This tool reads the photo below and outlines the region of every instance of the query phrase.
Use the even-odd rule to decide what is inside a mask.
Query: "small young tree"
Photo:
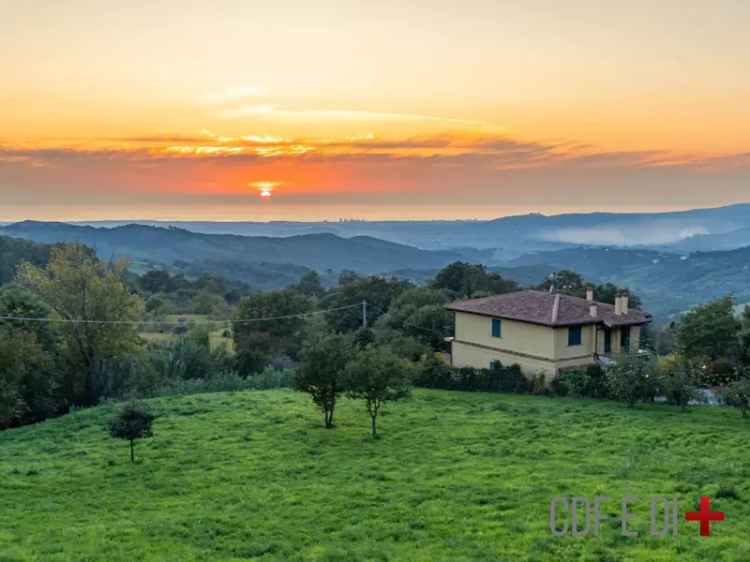
[[[685,412],[690,401],[700,400],[701,396],[697,386],[701,375],[701,370],[695,363],[686,357],[679,355],[666,358],[660,362],[658,372],[658,386],[670,404],[679,406]]]
[[[344,369],[351,356],[353,347],[351,337],[339,334],[317,335],[305,344],[302,353],[301,362],[295,373],[294,386],[296,390],[310,394],[314,402],[322,411],[324,415],[324,423],[326,428],[333,428],[333,417],[337,398],[344,390]]]
[[[633,407],[638,401],[652,401],[656,393],[656,370],[653,358],[649,355],[630,354],[620,356],[613,365],[608,366],[606,370],[608,393],[612,398],[625,402],[629,407]]]
[[[110,422],[109,429],[110,435],[115,438],[128,440],[130,445],[130,457],[131,463],[135,462],[134,451],[134,446],[135,440],[152,436],[152,426],[155,416],[144,406],[138,403],[132,402],[125,405]]]
[[[346,371],[347,395],[352,398],[364,400],[371,419],[371,427],[373,439],[377,437],[377,430],[376,423],[377,417],[385,403],[402,399],[410,395],[412,379],[412,369],[409,362],[401,358],[386,347],[369,346],[365,349],[360,351],[348,365]]]

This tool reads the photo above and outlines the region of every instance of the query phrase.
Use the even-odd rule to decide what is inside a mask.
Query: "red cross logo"
[[[710,498],[706,496],[701,496],[700,501],[700,511],[696,512],[688,512],[684,514],[687,521],[700,521],[700,536],[710,536],[710,521],[722,521],[726,518],[724,512],[714,512],[710,510]]]

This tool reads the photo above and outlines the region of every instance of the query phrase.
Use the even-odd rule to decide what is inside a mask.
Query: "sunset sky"
[[[0,0],[0,220],[175,219],[236,220],[370,218],[488,218],[515,213],[605,210],[665,210],[750,201],[750,1],[661,1],[657,2],[543,1],[365,1],[69,2]]]

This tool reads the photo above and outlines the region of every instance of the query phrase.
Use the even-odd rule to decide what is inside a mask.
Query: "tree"
[[[585,297],[588,286],[583,277],[579,274],[573,271],[567,270],[561,270],[550,275],[542,284],[537,287],[539,290],[548,291],[553,287],[558,292],[569,295],[581,297]]]
[[[447,290],[454,298],[473,298],[477,293],[496,294],[506,293],[518,290],[518,285],[513,281],[507,280],[497,273],[488,272],[484,265],[476,264],[470,264],[465,262],[457,261],[443,268],[437,275],[432,284],[432,288]]]
[[[352,398],[364,400],[371,419],[371,429],[373,438],[377,438],[377,429],[376,420],[382,408],[385,403],[402,399],[410,395],[412,380],[412,369],[410,363],[397,356],[386,347],[369,346],[358,352],[346,368],[346,377],[347,395]]]
[[[559,293],[585,298],[588,287],[594,290],[594,299],[599,302],[606,303],[614,305],[616,297],[623,291],[627,292],[629,296],[629,308],[637,309],[641,308],[641,299],[630,291],[626,289],[622,289],[611,283],[608,283],[596,285],[587,283],[585,279],[579,274],[570,270],[561,270],[549,276],[541,285],[537,286],[537,290],[549,291],[553,286]]]
[[[698,386],[701,376],[701,370],[693,361],[686,357],[673,355],[663,359],[659,362],[658,369],[659,377],[658,386],[670,404],[677,405],[685,412],[690,401],[699,401],[701,397]]]
[[[304,274],[300,279],[296,286],[296,289],[307,296],[314,297],[320,296],[324,291],[320,276],[316,271],[312,270]]]
[[[238,367],[242,374],[250,374],[262,371],[275,356],[288,355],[294,359],[298,356],[306,319],[296,316],[312,311],[312,304],[309,298],[295,290],[283,290],[249,296],[242,299],[235,316],[233,331]],[[269,317],[272,320],[261,320]]]
[[[335,332],[350,332],[359,329],[363,325],[362,311],[358,304],[367,301],[368,324],[373,324],[388,310],[394,300],[407,289],[411,287],[410,282],[395,278],[387,278],[376,276],[363,278],[356,276],[345,277],[346,282],[338,287],[328,292],[321,300],[321,308],[326,308],[352,307],[339,310],[326,315],[328,321]]]
[[[147,272],[140,277],[140,285],[143,290],[149,293],[171,293],[177,289],[177,283],[170,273],[164,270],[153,270],[148,272]]]
[[[657,383],[655,362],[651,355],[629,354],[620,356],[616,359],[614,364],[607,366],[606,371],[608,393],[613,398],[625,402],[630,408],[640,401],[651,402],[656,395]]]
[[[423,287],[409,288],[396,298],[386,314],[379,319],[378,324],[402,332],[430,345],[435,349],[441,349],[444,345],[444,339],[453,333],[453,315],[443,307],[448,299],[442,291]]]
[[[698,307],[684,315],[679,323],[677,330],[677,342],[680,352],[689,358],[706,359],[712,362],[722,358],[735,358],[739,350],[739,336],[741,325],[734,313],[734,304],[731,297],[719,299]]]
[[[92,256],[90,250],[80,245],[72,244],[53,248],[46,270],[27,263],[19,267],[18,282],[42,298],[58,318],[68,321],[60,326],[62,341],[60,352],[67,366],[64,382],[65,397],[74,405],[94,405],[101,397],[98,386],[99,368],[104,361],[117,358],[137,350],[140,346],[137,325],[127,323],[141,319],[144,301],[137,295],[131,294],[122,278],[127,265],[123,262],[104,263]]]
[[[727,404],[740,410],[743,418],[748,416],[750,409],[750,369],[744,368],[738,374],[738,380],[728,385],[724,392],[724,400]]]
[[[740,347],[739,360],[744,367],[750,368],[750,305],[744,307],[744,310],[742,316],[742,325],[740,333]]]
[[[333,418],[337,399],[345,389],[344,372],[353,350],[352,336],[339,334],[318,334],[310,339],[303,348],[301,356],[301,362],[295,373],[294,386],[296,390],[310,394],[314,403],[320,408],[324,415],[324,424],[327,429],[333,427]]]
[[[134,450],[134,444],[137,439],[152,437],[152,425],[155,417],[144,405],[134,402],[125,405],[110,422],[109,427],[110,435],[114,438],[128,440],[130,447],[130,457],[131,463],[135,463]]]

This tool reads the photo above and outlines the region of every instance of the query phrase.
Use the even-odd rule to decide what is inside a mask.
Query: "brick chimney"
[[[586,290],[586,300],[590,302],[594,302],[594,291],[592,287],[587,287]]]

